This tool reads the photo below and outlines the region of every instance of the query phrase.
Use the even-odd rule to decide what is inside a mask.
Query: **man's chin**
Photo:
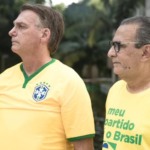
[[[119,74],[119,70],[117,69],[113,69],[114,74],[117,75]]]
[[[12,47],[12,49],[11,47],[12,52],[17,54],[18,53],[18,49],[16,49]]]

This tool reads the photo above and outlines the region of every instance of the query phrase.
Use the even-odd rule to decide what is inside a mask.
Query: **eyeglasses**
[[[120,48],[124,48],[129,44],[133,44],[131,43],[136,44],[138,44],[136,46],[140,48],[142,45],[146,45],[138,42],[124,42],[114,41],[110,41],[110,46],[112,47],[113,46],[116,53],[117,53],[122,49]]]

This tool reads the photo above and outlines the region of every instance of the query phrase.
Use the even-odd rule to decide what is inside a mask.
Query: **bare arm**
[[[85,139],[73,142],[73,143],[75,150],[94,150],[93,141],[93,139],[91,138],[89,139]]]

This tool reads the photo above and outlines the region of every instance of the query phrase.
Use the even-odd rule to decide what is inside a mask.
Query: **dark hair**
[[[136,33],[136,37],[135,37],[137,42],[139,43],[135,44],[136,48],[139,48],[146,44],[150,44],[150,17],[144,16],[134,16],[136,17],[131,17],[123,20],[120,25],[127,25],[134,24],[138,25],[138,27]]]
[[[41,23],[45,28],[49,28],[51,32],[51,36],[49,40],[48,47],[48,48],[50,52],[50,54],[54,53],[56,50],[57,52],[58,46],[62,38],[64,31],[64,23],[62,15],[58,12],[47,6],[45,6],[41,4],[24,4],[21,8],[21,10],[19,11],[30,10],[34,12],[39,16]]]

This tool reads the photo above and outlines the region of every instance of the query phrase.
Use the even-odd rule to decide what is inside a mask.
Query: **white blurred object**
[[[59,4],[64,3],[65,6],[67,6],[73,3],[77,3],[81,0],[63,0],[65,1],[59,0],[51,0],[52,2],[52,4],[53,6]],[[50,0],[44,0],[46,1],[46,5],[50,5]]]

